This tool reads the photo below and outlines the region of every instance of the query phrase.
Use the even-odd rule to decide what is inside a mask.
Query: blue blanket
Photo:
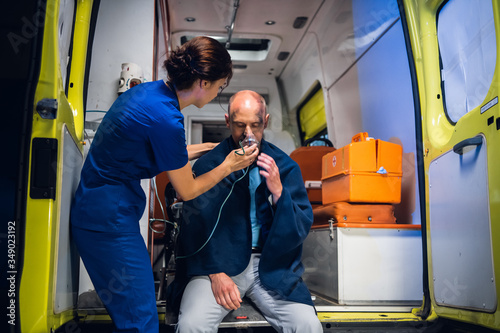
[[[169,297],[179,297],[189,277],[223,272],[230,276],[238,275],[247,267],[251,254],[251,236],[249,180],[248,171],[243,170],[231,174],[206,193],[190,201],[184,202],[177,251],[177,269],[176,278],[169,291]],[[275,161],[280,171],[283,192],[275,207],[271,204],[269,191],[264,177],[256,191],[256,215],[262,226],[261,230],[262,250],[259,269],[259,277],[265,287],[278,293],[287,300],[313,305],[309,291],[301,278],[304,268],[301,262],[302,244],[309,232],[313,219],[312,209],[304,187],[299,166],[285,153],[274,145],[263,140],[261,144],[261,151],[271,156]],[[193,170],[197,176],[209,171],[221,163],[230,151],[236,148],[233,139],[229,137],[195,163]]]

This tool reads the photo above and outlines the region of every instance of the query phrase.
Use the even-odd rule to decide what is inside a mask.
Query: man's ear
[[[229,128],[230,120],[229,116],[226,112],[225,117],[226,127]]]
[[[264,129],[267,128],[269,118],[270,114],[266,114],[264,122]]]

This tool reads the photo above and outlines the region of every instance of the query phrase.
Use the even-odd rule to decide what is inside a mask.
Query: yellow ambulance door
[[[30,141],[28,187],[26,202],[26,215],[24,227],[23,256],[18,300],[20,332],[47,332],[54,331],[63,324],[75,318],[78,286],[79,257],[70,239],[69,221],[71,201],[78,184],[83,158],[82,140],[84,123],[83,97],[88,38],[93,1],[56,0],[40,4],[40,10],[31,23],[43,32],[40,49],[35,60],[39,63],[39,75],[35,79],[36,88],[33,96],[32,113],[32,131]]]
[[[450,0],[429,2],[409,1],[404,2],[412,38],[412,45],[417,71],[422,118],[423,148],[426,195],[426,221],[428,274],[431,308],[437,316],[492,328],[500,328],[500,314],[498,306],[500,263],[500,175],[498,147],[500,142],[499,71],[499,1]]]

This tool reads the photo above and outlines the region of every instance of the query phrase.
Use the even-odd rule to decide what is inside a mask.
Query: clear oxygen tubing
[[[223,208],[233,191],[234,187],[239,181],[245,177],[248,171],[250,166],[248,166],[245,170],[242,176],[233,183],[230,191],[223,202],[219,210],[218,216],[215,224],[209,236],[203,245],[199,249],[192,253],[187,255],[181,256],[177,256],[176,259],[182,259],[190,257],[200,252],[208,243],[212,237],[218,225]],[[239,144],[243,151],[243,153],[239,153],[235,151],[236,154],[241,155],[245,155],[244,146],[249,146],[258,143],[254,135],[250,134],[243,139],[245,140],[240,141]]]

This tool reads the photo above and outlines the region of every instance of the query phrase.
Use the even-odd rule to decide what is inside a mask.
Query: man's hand
[[[279,170],[273,158],[263,152],[258,156],[257,165],[263,169],[259,171],[261,175],[266,178],[266,183],[267,187],[272,194],[273,198],[273,203],[276,204],[281,196],[282,191],[283,187],[281,182]]]
[[[233,281],[227,274],[223,273],[218,273],[209,275],[211,282],[212,290],[217,303],[225,308],[229,310],[235,310],[239,308],[242,301],[239,290],[236,285]]]

